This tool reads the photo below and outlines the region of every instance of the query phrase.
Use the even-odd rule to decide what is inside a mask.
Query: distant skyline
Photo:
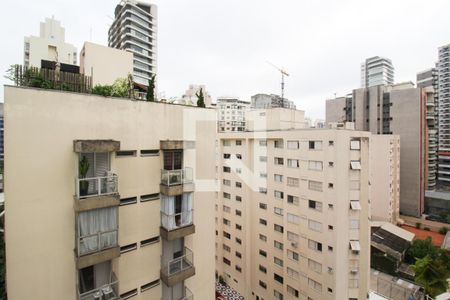
[[[181,97],[190,84],[204,84],[214,100],[223,95],[232,95],[249,102],[251,96],[258,93],[280,93],[280,73],[265,61],[269,61],[287,70],[290,76],[286,78],[285,97],[291,100],[311,118],[325,118],[325,99],[347,94],[360,86],[360,63],[368,57],[383,56],[391,59],[395,68],[395,82],[415,81],[417,72],[432,67],[437,60],[437,47],[450,43],[449,1],[437,0],[430,3],[416,0],[408,1],[358,1],[354,0],[334,1],[308,1],[286,0],[279,1],[253,0],[241,1],[179,0],[149,1],[158,5],[158,91],[168,97]],[[66,31],[66,41],[75,45],[79,52],[85,40],[107,45],[107,33],[118,1],[104,0],[93,1],[81,0],[75,3],[65,0],[17,1],[5,0],[0,15],[0,21],[3,44],[0,60],[1,83],[0,100],[3,101],[3,84],[11,84],[3,77],[10,64],[23,63],[23,37],[39,34],[39,23],[52,15],[61,22]]]

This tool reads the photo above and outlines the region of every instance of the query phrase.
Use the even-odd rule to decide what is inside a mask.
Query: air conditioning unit
[[[298,246],[298,242],[291,242],[291,246],[295,248],[299,247]]]

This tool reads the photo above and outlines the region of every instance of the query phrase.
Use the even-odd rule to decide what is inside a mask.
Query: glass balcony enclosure
[[[80,256],[100,251],[117,246],[118,244],[118,207],[107,207],[109,208],[104,208],[80,212],[77,216],[77,246],[78,256]]]
[[[193,254],[191,250],[186,247],[184,247],[183,251],[175,252],[172,257],[163,256],[162,258],[163,262],[161,271],[165,276],[170,277],[189,269],[193,267]]]
[[[161,224],[165,229],[169,231],[188,226],[193,224],[193,193],[183,193],[182,195],[172,196],[161,195]]]
[[[111,262],[107,261],[102,263],[87,267],[79,270],[79,277],[78,290],[79,294],[78,300],[90,300],[94,299],[103,300],[109,299],[107,300],[119,299],[118,281],[115,275],[111,269]]]
[[[161,170],[161,184],[168,186],[179,185],[193,182],[193,172],[192,168],[183,168],[185,169],[171,170]]]
[[[78,175],[76,179],[76,194],[78,199],[87,198],[97,196],[114,194],[118,192],[118,176],[110,171],[110,153],[106,152],[102,153],[80,153],[78,164]]]

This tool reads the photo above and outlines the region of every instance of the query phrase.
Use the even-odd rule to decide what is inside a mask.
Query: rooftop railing
[[[185,169],[171,170],[161,170],[161,184],[168,186],[178,185],[188,183],[192,183],[193,181],[193,172],[192,168],[183,168]]]

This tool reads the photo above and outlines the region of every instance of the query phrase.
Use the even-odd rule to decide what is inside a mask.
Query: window
[[[334,228],[332,225],[328,225],[328,229],[331,230],[335,229]]]
[[[292,204],[298,206],[299,204],[299,198],[296,196],[288,195],[287,198],[287,203]]]
[[[267,194],[267,188],[260,187],[259,189],[259,193],[266,194]]]
[[[223,261],[226,265],[230,266],[231,264],[230,260],[226,259],[228,258],[223,257]]]
[[[276,257],[274,257],[274,263],[279,266],[283,267],[283,260]]]
[[[361,210],[361,206],[359,201],[350,201],[350,204],[351,210]]]
[[[289,223],[298,224],[300,224],[300,217],[297,215],[289,213],[287,213],[287,219]]]
[[[157,279],[153,281],[148,283],[141,286],[140,289],[141,293],[154,287],[159,285],[161,280]]]
[[[232,225],[231,224],[231,222],[227,219],[223,218],[223,224],[224,224],[228,226]]]
[[[279,242],[275,240],[274,243],[274,247],[278,249],[283,250],[284,246],[283,248],[283,243]]]
[[[298,187],[299,185],[299,180],[298,178],[288,177],[287,178],[287,185],[293,187]]]
[[[267,146],[267,140],[259,140],[259,145],[264,147]]]
[[[310,269],[318,273],[321,273],[322,271],[322,264],[311,259],[308,259],[308,265],[309,269]]]
[[[311,179],[308,183],[308,188],[311,190],[316,191],[320,191],[320,193],[323,189],[322,186],[322,182],[315,181],[311,181]]]
[[[275,299],[279,300],[283,300],[283,294],[276,290],[274,290],[274,295]]]
[[[289,259],[296,261],[299,261],[299,255],[298,253],[288,249],[287,251],[287,255]]]
[[[230,159],[231,155],[232,154],[226,153],[224,153],[223,156],[224,159]]]
[[[278,174],[274,174],[274,181],[277,182],[283,182],[283,175]]]
[[[235,210],[235,214],[238,216],[241,216],[242,214],[243,213],[239,210]]]
[[[231,181],[227,179],[223,179],[223,185],[228,186],[232,185],[231,184]]]
[[[128,291],[124,293],[120,294],[120,299],[124,299],[124,300],[135,296],[138,295],[138,291],[137,289],[133,289],[133,290]]]
[[[182,150],[172,150],[170,151],[164,151],[163,159],[164,163],[164,169],[167,170],[178,170],[182,169],[183,161],[183,154]]]
[[[350,190],[360,190],[360,181],[358,180],[350,180],[349,185]]]
[[[264,257],[267,257],[267,252],[263,250],[259,250],[259,254]]]
[[[242,140],[236,140],[236,146],[241,146],[242,144]]]
[[[236,271],[240,272],[241,274],[242,270],[241,267],[237,265],[235,267]]]
[[[283,148],[283,140],[275,140],[274,143],[274,148]]]
[[[242,230],[242,226],[238,224],[235,224],[235,228],[238,230]]]
[[[287,141],[287,148],[290,149],[299,149],[299,141]]]
[[[263,209],[267,209],[267,204],[263,203],[259,203],[259,208]]]
[[[331,161],[328,163],[329,167],[334,167],[334,162]]]
[[[231,199],[231,195],[229,193],[223,192],[223,198],[227,199]]]
[[[154,156],[158,156],[159,154],[159,149],[153,149],[149,150],[141,150],[140,153],[141,157]]]
[[[225,252],[230,252],[231,250],[231,249],[228,245],[224,244],[223,245],[223,250],[227,251]]]
[[[297,159],[287,159],[287,166],[291,168],[299,168],[299,160]]]
[[[242,197],[240,196],[235,196],[235,200],[239,202],[242,202]]]
[[[333,252],[333,247],[332,246],[328,246],[328,251]]]
[[[312,150],[322,150],[322,141],[309,141],[309,149]]]
[[[309,219],[311,220],[308,220],[308,228],[311,230],[318,232],[322,232],[322,223],[314,220]]]
[[[292,287],[288,285],[287,286],[287,293],[295,297],[295,298],[299,298],[299,291]]]
[[[265,226],[267,225],[267,221],[265,219],[261,219],[260,217],[259,222],[259,223]]]
[[[236,244],[237,242],[240,246],[242,243],[242,242],[240,238],[235,238]]]
[[[128,198],[124,198],[120,199],[120,206],[128,205],[137,203],[137,197],[130,197]]]
[[[267,156],[260,156],[259,159],[260,162],[267,162]]]
[[[231,144],[230,140],[223,140],[222,142],[223,146],[230,146]]]
[[[328,208],[331,210],[335,209],[334,208],[334,205],[332,204],[328,204]]]
[[[267,237],[265,235],[261,234],[259,234],[259,239],[262,241],[266,242],[267,241]]]
[[[283,216],[283,210],[282,208],[274,207],[274,213],[278,215]]]
[[[121,254],[132,251],[137,249],[137,243],[133,243],[128,245],[122,246],[120,248],[120,252]]]
[[[360,141],[358,140],[351,140],[350,143],[350,149],[353,150],[360,150]]]
[[[116,157],[121,157],[132,156],[136,156],[137,152],[136,150],[123,150],[121,151],[117,151],[116,153]]]
[[[323,291],[322,290],[322,285],[318,282],[310,278],[308,278],[308,283],[309,287],[319,292]]]
[[[308,203],[309,208],[319,211],[322,211],[322,203],[317,201],[311,200],[309,200]]]
[[[274,160],[274,164],[277,165],[284,165],[284,160],[283,158],[275,157]]]
[[[224,166],[223,168],[223,172],[228,173],[230,173],[231,172],[231,168],[227,166]]]
[[[265,173],[261,172],[260,174],[260,178],[267,178],[267,173]]]
[[[284,231],[284,230],[283,226],[276,224],[274,224],[274,230],[278,232],[283,233]]]
[[[267,268],[261,265],[259,265],[259,269],[261,272],[266,274],[267,272]]]
[[[283,199],[284,197],[284,193],[280,191],[276,191],[275,189],[274,193],[274,197],[276,198]]]
[[[287,239],[290,241],[294,242],[298,242],[299,240],[299,235],[295,233],[288,231],[287,232]]]
[[[328,287],[327,289],[328,293],[332,294],[333,292],[333,290],[332,289]]]
[[[230,207],[223,205],[223,211],[227,213],[230,213]]]
[[[359,229],[360,223],[358,219],[350,219],[349,222],[349,229]]]
[[[241,168],[236,168],[235,171],[237,174],[241,174],[242,172]]]
[[[334,146],[334,141],[330,140],[329,141],[329,146]]]
[[[267,287],[266,283],[262,282],[264,281],[259,280],[259,284],[262,288],[267,289]]]
[[[152,244],[158,243],[160,241],[160,237],[158,236],[157,236],[144,240],[140,241],[140,247],[144,247]]]
[[[322,171],[323,169],[323,162],[321,161],[314,161],[310,160],[309,162],[308,160],[308,168],[309,170],[313,170]]]
[[[328,183],[328,188],[333,189],[334,188],[334,184],[332,183]]]
[[[355,170],[361,170],[361,165],[360,161],[350,161],[350,169]]]
[[[140,198],[140,202],[145,202],[149,201],[158,200],[160,196],[160,194],[159,193],[155,193],[153,194],[141,195]]]
[[[237,154],[235,155],[237,159],[242,159],[242,155],[241,154]]]
[[[316,251],[322,252],[322,243],[314,241],[315,240],[308,240],[308,248]]]
[[[231,235],[228,233],[224,231],[223,232],[223,236],[228,239],[231,239]]]
[[[355,240],[351,240],[350,243],[350,248],[354,254],[359,254],[360,249],[360,245],[359,241]]]
[[[275,280],[280,283],[283,284],[284,279],[283,278],[283,277],[275,273],[274,274],[274,280]]]
[[[287,267],[287,272],[288,276],[294,279],[299,279],[299,272],[298,272],[291,268]]]
[[[242,183],[240,182],[235,182],[235,186],[238,188],[242,188]]]

